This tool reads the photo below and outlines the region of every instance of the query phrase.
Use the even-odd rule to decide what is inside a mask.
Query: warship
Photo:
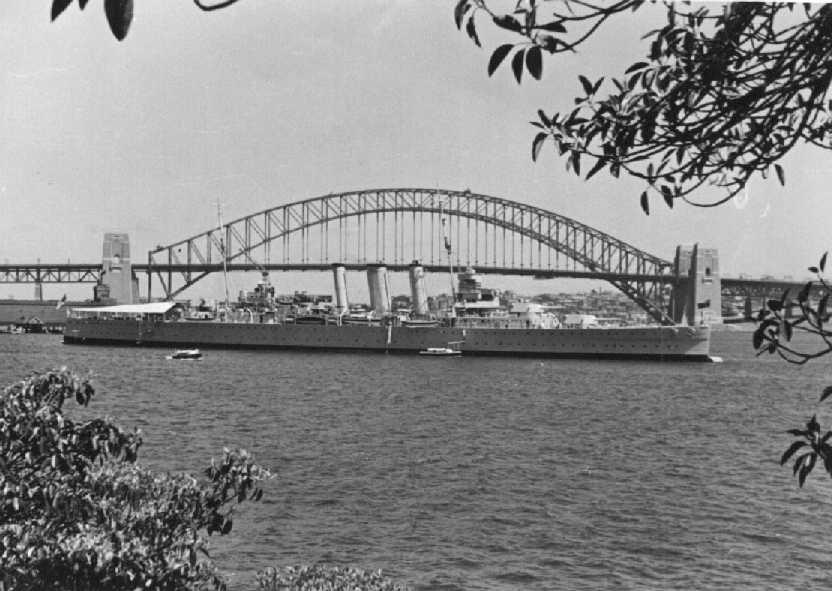
[[[561,317],[537,302],[502,302],[496,291],[483,288],[471,268],[458,275],[458,287],[452,286],[451,300],[440,314],[430,313],[420,283],[420,266],[411,267],[411,310],[390,310],[384,266],[379,265],[368,271],[371,305],[369,310],[347,305],[342,267],[335,268],[336,302],[331,297],[313,298],[301,293],[289,298],[275,297],[266,275],[254,292],[242,293],[235,304],[190,307],[171,301],[94,307],[75,307],[69,312],[64,331],[64,343],[151,346],[182,348],[230,348],[407,353],[450,348],[464,355],[486,355],[615,359],[645,359],[675,361],[716,361],[710,354],[710,328],[707,324],[670,326],[652,325],[630,326],[599,326],[590,315],[572,314]]]

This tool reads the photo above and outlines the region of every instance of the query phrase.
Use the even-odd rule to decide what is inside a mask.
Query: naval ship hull
[[[69,318],[64,331],[64,342],[68,344],[90,344],[219,348],[247,348],[300,350],[414,352],[433,347],[447,347],[451,342],[466,355],[487,355],[586,358],[643,359],[693,361],[712,361],[709,353],[710,331],[708,326],[684,327],[641,327],[574,329],[415,327],[394,326],[262,324],[253,323],[168,321],[152,321],[127,319]]]

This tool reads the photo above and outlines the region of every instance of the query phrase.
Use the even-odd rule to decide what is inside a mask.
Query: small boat
[[[462,354],[462,350],[446,347],[431,347],[419,351],[419,355],[434,356],[458,356]]]
[[[182,359],[189,360],[200,359],[202,358],[202,354],[199,349],[187,349],[185,350],[177,350],[171,355],[166,358],[171,359]]]

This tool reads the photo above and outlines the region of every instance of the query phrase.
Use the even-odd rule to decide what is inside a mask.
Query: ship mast
[[[448,254],[448,258],[450,278],[452,298],[451,307],[451,316],[455,318],[456,292],[454,282],[454,275],[452,253],[452,248],[450,240],[446,231],[446,219],[443,213],[443,205],[440,201],[440,216],[443,233],[444,245]]]
[[[217,206],[218,228],[220,235],[220,243],[222,252],[223,262],[224,291],[225,293],[225,306],[226,312],[229,308],[229,301],[228,282],[227,267],[226,238],[222,219],[221,204],[219,198],[217,198]]]

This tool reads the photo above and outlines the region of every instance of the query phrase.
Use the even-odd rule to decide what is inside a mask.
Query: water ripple
[[[267,565],[327,562],[379,569],[418,590],[603,589],[766,589],[830,587],[832,560],[823,543],[828,529],[821,518],[832,510],[832,482],[818,476],[801,491],[777,461],[788,440],[783,430],[801,423],[816,408],[818,391],[826,385],[828,365],[820,362],[799,369],[765,358],[754,358],[745,333],[716,334],[714,352],[727,360],[719,365],[463,358],[452,364],[435,364],[404,356],[211,351],[203,363],[177,364],[164,359],[164,350],[63,346],[55,336],[0,336],[0,377],[5,383],[33,369],[62,365],[95,372],[98,392],[89,412],[114,416],[125,425],[141,426],[145,434],[143,461],[158,469],[197,471],[224,446],[244,446],[276,474],[262,503],[241,510],[230,536],[212,540],[212,553],[232,576],[232,588],[249,588],[254,571]]]

